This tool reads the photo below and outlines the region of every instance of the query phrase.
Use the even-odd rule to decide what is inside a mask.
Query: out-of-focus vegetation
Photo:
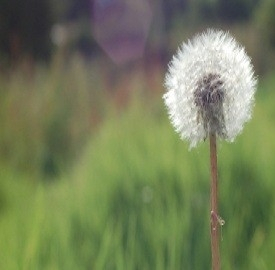
[[[275,225],[274,176],[275,129],[274,122],[274,64],[273,1],[256,0],[236,1],[150,1],[152,15],[151,24],[143,56],[120,65],[113,64],[97,43],[93,34],[92,6],[99,1],[44,1],[37,12],[37,1],[4,1],[0,2],[0,124],[0,269],[128,269],[210,269],[209,208],[209,185],[208,146],[206,142],[190,152],[187,144],[181,141],[170,125],[161,97],[164,90],[162,85],[168,59],[183,40],[208,27],[213,27],[229,30],[246,48],[259,75],[260,83],[252,120],[233,144],[219,142],[220,213],[226,223],[221,232],[222,269],[271,269],[274,265],[275,235],[272,229]],[[35,31],[42,26],[35,21],[44,22],[43,31]],[[36,16],[28,16],[31,9]],[[38,11],[43,7],[43,15]]]
[[[3,163],[7,163],[14,169],[41,176],[52,177],[59,173],[60,169],[68,167],[79,155],[90,133],[98,124],[105,112],[104,95],[96,65],[86,65],[81,58],[73,58],[65,69],[64,64],[60,62],[60,58],[56,57],[48,69],[39,68],[30,74],[24,70],[19,69],[7,75],[2,75],[0,79],[1,83],[1,129],[0,143],[1,151],[0,158]]]
[[[0,268],[5,269],[210,269],[208,200],[209,194],[208,143],[202,144],[196,150],[189,152],[186,144],[181,141],[171,128],[160,99],[154,100],[143,97],[134,98],[127,110],[120,116],[109,115],[95,137],[88,143],[84,154],[69,176],[65,174],[54,184],[41,184],[29,187],[29,179],[7,168],[1,168],[1,180],[2,204],[0,226],[0,244],[1,253]],[[252,121],[246,126],[243,134],[239,136],[234,144],[219,142],[220,211],[226,223],[221,232],[223,240],[221,244],[223,269],[269,269],[274,262],[275,235],[272,229],[275,225],[274,176],[274,156],[275,146],[273,135],[275,131],[273,97],[274,78],[269,78],[262,82],[257,97],[257,103]]]

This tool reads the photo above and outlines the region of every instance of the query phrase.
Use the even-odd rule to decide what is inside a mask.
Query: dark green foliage
[[[217,2],[217,12],[221,20],[232,22],[240,21],[244,21],[250,19],[257,5],[260,0],[233,0],[229,1],[225,0],[220,0],[218,1]]]
[[[24,1],[16,0],[2,0],[0,4],[0,16],[1,20],[0,29],[0,51],[14,61],[18,60],[17,58],[25,54],[29,54],[36,59],[47,59],[50,54],[50,31],[52,22],[51,11],[49,1],[45,0],[28,0]]]
[[[275,1],[262,1],[262,2],[257,11],[256,16],[256,20],[263,36],[269,43],[274,49],[275,45],[275,28],[273,27],[275,24],[275,18],[274,14],[275,10]]]
[[[255,10],[257,10],[258,4],[261,0],[234,0],[230,1],[224,0],[197,0],[195,1],[191,1],[189,5],[189,9],[194,11],[193,17],[195,16],[194,20],[203,24],[206,22],[209,23],[219,22],[219,23],[223,22],[230,23],[245,22],[250,21],[253,17]]]

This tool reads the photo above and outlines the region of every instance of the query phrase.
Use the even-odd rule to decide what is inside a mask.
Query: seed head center
[[[218,74],[209,73],[202,78],[197,84],[197,87],[194,93],[194,102],[198,110],[198,122],[202,122],[205,130],[206,136],[211,133],[216,133],[224,138],[225,132],[224,118],[223,111],[223,105],[225,93],[224,90],[224,83],[221,78]]]

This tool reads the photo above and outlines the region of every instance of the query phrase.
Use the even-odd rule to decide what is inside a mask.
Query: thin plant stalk
[[[220,262],[219,239],[219,228],[218,203],[218,186],[217,163],[217,153],[216,138],[216,134],[210,134],[209,138],[210,142],[210,154],[211,176],[211,190],[210,194],[211,198],[210,198],[211,220],[211,224],[210,228],[211,232],[211,244],[212,264],[212,270],[220,270]]]

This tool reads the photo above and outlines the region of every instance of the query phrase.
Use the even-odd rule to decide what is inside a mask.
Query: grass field
[[[40,174],[21,173],[11,165],[17,163],[1,163],[0,200],[0,269],[14,270],[21,269],[35,270],[46,269],[141,270],[176,270],[180,269],[193,270],[210,269],[209,204],[209,158],[207,141],[194,150],[189,151],[186,143],[180,140],[169,123],[160,95],[154,98],[138,94],[133,96],[128,106],[122,112],[114,113],[104,107],[104,119],[91,135],[75,162],[71,162],[70,168],[59,174],[55,181],[39,181]],[[233,144],[219,142],[218,152],[220,191],[220,214],[226,222],[221,231],[222,240],[221,245],[222,269],[227,270],[237,269],[268,270],[274,268],[275,240],[275,195],[275,176],[274,157],[275,149],[274,94],[275,80],[272,74],[260,81],[252,120],[245,126],[244,131]],[[75,127],[73,122],[69,122],[65,129],[61,129],[66,111],[60,112],[58,105],[52,99],[62,100],[63,95],[55,91],[56,87],[62,89],[70,85],[70,78],[63,88],[51,76],[51,85],[45,78],[40,78],[40,83],[56,96],[49,96],[39,105],[54,108],[41,125],[49,127],[53,141],[56,129],[70,135],[67,139],[71,142],[81,141],[81,137],[71,131],[82,129],[83,133],[87,128],[85,122],[80,123]],[[84,90],[76,96],[70,96],[73,92],[65,92],[71,101],[75,99],[80,103],[86,101],[89,87],[80,78],[77,86]],[[54,149],[56,158],[66,147],[66,143],[58,150],[55,145],[47,150],[39,148],[43,153]],[[19,138],[14,134],[3,134],[1,138],[2,145],[9,139]],[[22,146],[28,138],[29,130],[19,129],[12,132],[22,132],[26,137],[19,142]],[[69,107],[60,107],[73,115],[77,112],[77,105]],[[86,103],[78,118],[86,119],[88,104]],[[34,99],[34,103],[38,102],[32,94],[28,97],[21,93],[23,100]],[[13,100],[9,100],[4,104],[18,104]],[[41,152],[35,152],[35,160],[41,156]],[[37,133],[36,144],[42,143]],[[26,127],[23,123],[21,127],[37,129],[31,125]],[[4,123],[8,126],[8,120],[4,117]],[[75,75],[77,69],[70,72]],[[48,121],[52,118],[58,122]],[[51,126],[47,121],[56,124]],[[3,88],[8,86],[2,82]],[[38,166],[34,161],[32,166]]]

